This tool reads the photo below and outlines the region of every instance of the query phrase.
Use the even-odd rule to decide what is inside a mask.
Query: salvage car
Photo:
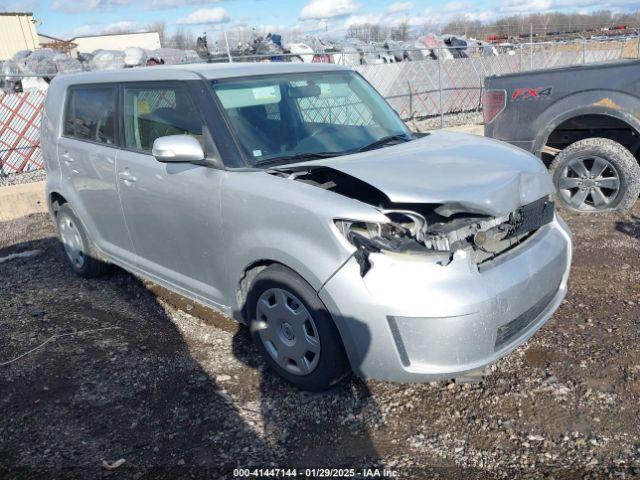
[[[484,106],[485,136],[508,142],[539,156],[551,171],[557,191],[557,199],[563,207],[576,212],[591,213],[630,210],[640,195],[640,87],[638,81],[639,61],[619,61],[513,73],[485,78]]]
[[[427,381],[457,377],[490,364],[519,346],[548,320],[565,296],[572,251],[570,233],[549,199],[554,187],[543,164],[535,156],[503,143],[457,133],[435,132],[424,136],[411,132],[375,89],[356,72],[333,64],[262,64],[192,65],[57,76],[47,94],[42,123],[42,149],[47,171],[46,198],[70,267],[84,278],[102,275],[113,264],[246,323],[267,363],[283,378],[303,389],[322,391],[352,372],[363,377],[401,381]]]

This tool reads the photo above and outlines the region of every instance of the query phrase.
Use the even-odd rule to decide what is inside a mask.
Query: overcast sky
[[[164,20],[170,29],[182,24],[198,34],[204,31],[245,25],[263,27],[270,31],[297,28],[304,32],[341,32],[353,23],[376,22],[391,24],[407,19],[412,25],[437,24],[464,17],[490,20],[502,15],[553,11],[578,12],[605,9],[616,11],[632,11],[640,8],[640,0],[481,0],[477,1],[457,0],[425,0],[403,1],[381,0],[207,0],[32,0],[0,0],[0,11],[32,11],[39,22],[37,31],[65,38],[81,35],[103,33],[119,29],[143,30],[150,22]]]

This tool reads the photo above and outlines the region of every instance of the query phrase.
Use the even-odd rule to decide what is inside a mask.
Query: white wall
[[[70,40],[78,46],[72,52],[75,56],[78,52],[83,53],[90,53],[98,49],[123,51],[129,47],[137,47],[152,50],[161,48],[159,32],[146,32],[144,33],[121,34],[113,35],[106,35],[87,37],[81,37]]]

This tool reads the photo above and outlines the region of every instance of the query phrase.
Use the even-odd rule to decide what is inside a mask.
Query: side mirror
[[[182,163],[199,162],[204,160],[205,156],[202,146],[197,139],[189,135],[172,135],[158,138],[153,142],[152,154],[158,162],[167,163]]]

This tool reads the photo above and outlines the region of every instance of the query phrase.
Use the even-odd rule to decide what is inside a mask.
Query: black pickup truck
[[[640,193],[640,61],[620,61],[613,63],[604,63],[525,72],[487,77],[484,84],[483,103],[486,136],[511,143],[540,157],[551,170],[558,193],[558,201],[568,209],[583,212],[620,211],[632,208]]]

